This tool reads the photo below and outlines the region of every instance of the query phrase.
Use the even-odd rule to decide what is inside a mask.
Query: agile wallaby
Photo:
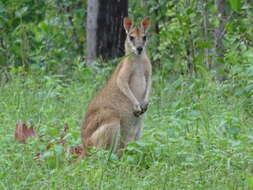
[[[146,42],[146,34],[149,24],[149,19],[144,19],[139,27],[134,27],[131,19],[127,18],[124,18],[124,25],[127,35],[125,46],[126,57],[122,61],[117,67],[111,77],[103,88],[99,91],[97,93],[91,101],[87,109],[84,122],[81,128],[81,136],[84,147],[84,157],[88,147],[93,146],[106,149],[112,148],[114,152],[117,151],[121,148],[125,147],[129,142],[139,139],[142,127],[143,115],[147,110],[149,102],[148,100],[151,86],[151,81],[152,69],[150,61],[146,54],[145,48]]]

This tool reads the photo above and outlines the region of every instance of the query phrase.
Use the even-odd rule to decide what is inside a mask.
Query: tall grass
[[[111,189],[188,189],[192,190],[201,189],[225,190],[238,189],[253,189],[253,128],[253,119],[249,111],[249,107],[245,102],[251,101],[247,95],[236,95],[233,89],[233,83],[218,83],[206,77],[202,78],[181,76],[167,80],[165,74],[161,77],[157,74],[153,77],[154,82],[150,108],[146,116],[143,137],[138,141],[132,143],[126,148],[126,152],[121,159],[107,151],[99,150],[93,150],[92,156],[77,162],[73,162],[73,158],[64,151],[72,146],[80,143],[80,124],[88,102],[94,93],[103,83],[110,70],[88,70],[80,67],[71,76],[35,74],[20,72],[10,72],[11,80],[7,82],[2,82],[0,88],[0,142],[1,146],[0,163],[0,189],[7,189],[83,189]],[[26,145],[18,144],[14,139],[15,126],[17,122],[24,122],[35,126],[38,134],[42,135],[45,142],[41,142],[36,139],[30,139]],[[47,151],[45,147],[49,143],[56,142],[65,122],[71,127],[66,138],[67,143],[65,147],[57,145]],[[40,161],[34,159],[37,152],[42,152]]]

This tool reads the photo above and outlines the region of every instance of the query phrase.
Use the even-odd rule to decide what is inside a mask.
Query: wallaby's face
[[[126,51],[129,52],[133,52],[138,55],[141,55],[145,50],[146,41],[147,39],[146,34],[149,24],[149,20],[148,18],[144,19],[138,27],[134,27],[131,19],[127,18],[124,18],[124,27],[126,31],[127,35],[126,42]]]

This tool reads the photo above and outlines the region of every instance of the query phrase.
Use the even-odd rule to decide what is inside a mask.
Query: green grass
[[[81,143],[79,135],[80,124],[88,102],[95,91],[103,82],[108,72],[94,73],[81,68],[70,77],[36,74],[11,74],[11,79],[8,83],[2,82],[0,88],[0,142],[1,146],[0,163],[0,189],[16,190],[27,189],[78,189],[82,190],[113,189],[131,189],[135,190],[150,189],[185,189],[194,190],[199,189],[208,190],[242,190],[253,189],[253,124],[252,109],[247,102],[251,101],[248,96],[236,95],[232,82],[228,84],[222,84],[206,79],[182,77],[172,80],[166,81],[156,75],[154,77],[154,89],[152,95],[152,104],[147,114],[142,139],[129,145],[123,157],[119,159],[114,155],[110,156],[109,152],[93,150],[92,156],[79,162],[73,162],[73,158],[64,152],[67,148]],[[15,126],[18,121],[28,123],[29,119],[33,122],[39,135],[43,135],[44,142],[40,142],[36,139],[30,139],[26,145],[15,142],[14,137]],[[46,145],[57,141],[65,123],[69,123],[70,128],[66,139],[67,143],[64,147],[57,145],[47,151],[45,149]],[[37,152],[41,152],[41,160],[38,161],[34,159]]]

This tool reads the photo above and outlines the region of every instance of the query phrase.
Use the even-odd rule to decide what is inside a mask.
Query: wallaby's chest
[[[145,72],[145,65],[141,63],[135,65],[133,72],[130,78],[129,83],[130,88],[137,99],[139,101],[143,100],[145,93],[147,85],[146,83]]]

